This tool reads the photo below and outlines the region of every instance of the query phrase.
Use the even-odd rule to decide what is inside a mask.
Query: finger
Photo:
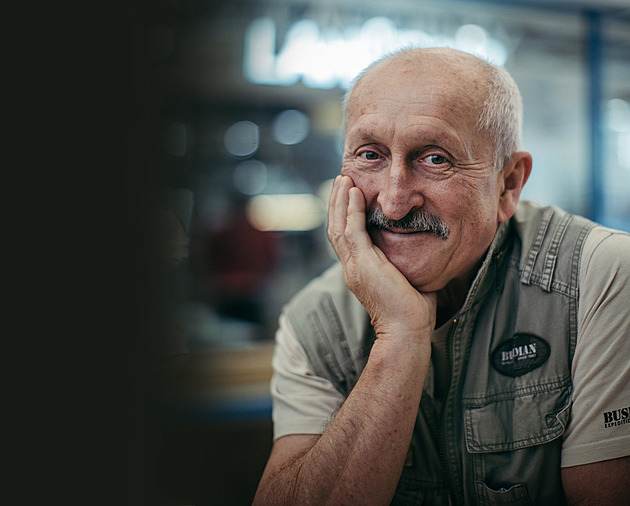
[[[347,216],[346,237],[352,249],[357,248],[372,249],[373,245],[366,229],[366,207],[365,198],[361,190],[357,187],[349,188]]]
[[[328,226],[329,238],[330,234],[331,226],[334,225],[333,220],[333,215],[336,203],[337,196],[339,191],[339,182],[342,176],[337,176],[333,182],[331,193],[329,197],[328,206]]]
[[[347,177],[339,176],[334,183],[329,206],[329,228],[328,230],[329,238],[338,256],[343,261],[348,258],[349,253],[345,236],[345,231],[347,224],[348,190],[352,184],[351,179]]]
[[[341,181],[342,177],[338,176],[334,181],[330,199],[329,202],[329,225],[328,230],[331,241],[336,241],[340,233],[342,233],[345,226],[345,217],[341,215],[344,207],[339,205],[341,189]]]

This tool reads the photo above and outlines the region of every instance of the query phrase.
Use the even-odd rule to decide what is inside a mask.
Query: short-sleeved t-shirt
[[[616,458],[630,454],[630,235],[597,226],[588,236],[584,246],[580,268],[580,289],[578,313],[578,335],[572,367],[573,386],[571,419],[563,436],[562,468]],[[273,405],[274,439],[291,434],[322,434],[345,399],[328,380],[315,375],[287,320],[281,316],[273,361],[274,373],[271,385]],[[445,356],[447,327],[439,327],[432,336],[432,358],[436,375],[445,368],[434,362]],[[435,377],[436,385],[448,385],[448,377]]]

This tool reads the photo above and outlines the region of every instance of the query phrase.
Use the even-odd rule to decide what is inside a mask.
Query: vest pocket
[[[477,497],[480,505],[499,505],[522,506],[528,506],[532,504],[529,498],[526,485],[524,484],[520,484],[514,485],[508,489],[493,490],[480,480],[476,484]]]
[[[477,397],[468,397],[464,399],[464,416],[466,447],[470,453],[480,453],[512,451],[549,442],[561,436],[567,425],[570,413],[571,391],[571,379],[567,379],[534,386],[527,386],[504,392],[497,392],[489,395]]]

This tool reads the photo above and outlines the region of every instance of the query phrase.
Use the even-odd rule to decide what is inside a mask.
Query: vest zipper
[[[454,482],[452,477],[451,468],[448,463],[447,448],[447,439],[445,423],[447,411],[451,397],[451,393],[453,389],[453,362],[452,353],[453,337],[456,332],[459,319],[453,318],[447,341],[446,352],[450,375],[449,385],[447,391],[441,411],[440,428],[438,440],[440,455],[441,466],[447,482],[449,491],[449,505],[453,505],[453,494]]]

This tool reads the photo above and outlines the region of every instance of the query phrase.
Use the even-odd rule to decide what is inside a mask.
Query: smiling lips
[[[406,216],[399,220],[394,220],[387,217],[382,210],[380,206],[376,206],[368,213],[367,222],[368,228],[380,229],[386,231],[397,234],[424,233],[429,233],[440,237],[445,240],[448,238],[449,232],[448,226],[437,216],[423,209],[412,209]]]
[[[444,239],[440,234],[432,230],[420,229],[404,229],[393,227],[370,227],[368,230],[373,242],[381,247],[386,247],[386,245],[393,247],[396,245],[402,246],[407,243],[411,244],[411,242],[420,241],[424,242],[433,237],[437,239]]]
[[[433,233],[426,229],[406,229],[390,227],[386,227],[381,229],[382,230],[397,234],[410,234],[429,233]]]

